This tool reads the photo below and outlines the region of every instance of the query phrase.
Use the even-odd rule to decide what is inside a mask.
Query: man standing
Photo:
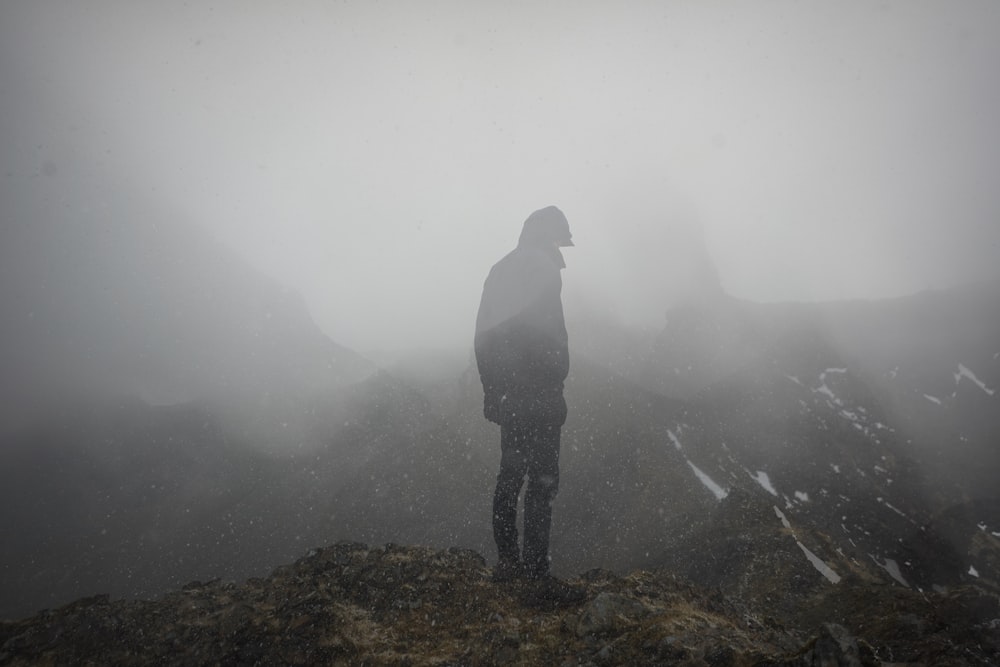
[[[533,212],[525,221],[517,247],[493,266],[486,280],[476,323],[475,352],[484,392],[484,416],[501,427],[501,460],[493,504],[493,530],[499,556],[493,581],[504,582],[524,578],[541,582],[551,597],[567,600],[576,593],[549,575],[549,540],[552,502],[558,490],[560,433],[568,412],[562,389],[569,370],[567,335],[561,300],[561,269],[566,267],[559,247],[573,245],[566,217],[557,207],[551,206]],[[523,555],[518,547],[517,500],[526,475],[528,482],[525,494]]]

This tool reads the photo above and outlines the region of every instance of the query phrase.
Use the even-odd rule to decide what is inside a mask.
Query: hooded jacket
[[[485,282],[476,324],[475,351],[479,371],[484,390],[484,415],[488,420],[503,425],[515,420],[557,425],[565,424],[567,410],[562,388],[569,371],[568,342],[561,300],[562,282],[560,272],[565,265],[558,247],[523,235],[518,247],[493,266]]]

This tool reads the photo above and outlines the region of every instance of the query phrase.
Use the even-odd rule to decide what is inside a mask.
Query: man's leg
[[[528,461],[525,436],[525,429],[509,425],[501,425],[501,446],[502,454],[493,503],[493,524],[494,536],[498,551],[500,568],[509,567],[516,568],[520,562],[520,550],[518,546],[518,533],[516,524],[518,499],[528,466]]]
[[[558,492],[559,471],[560,425],[541,425],[532,428],[529,442],[526,446],[528,463],[527,467],[528,483],[525,496],[524,539],[524,563],[528,577],[537,578],[543,577],[549,573],[549,541],[551,522],[551,504]]]

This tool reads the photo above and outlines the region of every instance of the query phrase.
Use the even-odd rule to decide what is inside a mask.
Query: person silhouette
[[[568,413],[562,390],[569,371],[568,340],[561,299],[561,270],[566,266],[560,248],[574,245],[566,216],[554,205],[533,212],[525,221],[517,247],[493,266],[485,281],[476,324],[474,350],[484,393],[484,418],[500,426],[501,461],[493,502],[493,529],[499,560],[493,571],[493,581],[502,582],[525,579],[544,583],[549,598],[575,598],[575,593],[550,576],[549,547],[552,502],[558,492],[560,435]],[[518,548],[517,512],[518,498],[525,479],[523,555]]]

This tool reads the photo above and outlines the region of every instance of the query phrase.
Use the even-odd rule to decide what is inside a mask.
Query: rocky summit
[[[267,577],[238,582],[193,582],[154,601],[112,600],[106,595],[86,598],[24,619],[0,623],[0,665],[497,665],[785,665],[993,665],[1000,661],[1000,613],[996,597],[963,587],[944,593],[923,593],[899,586],[846,581],[812,597],[793,614],[726,596],[718,589],[701,588],[665,569],[616,575],[604,570],[591,570],[567,582],[586,593],[578,604],[559,606],[536,597],[531,582],[492,584],[490,569],[481,554],[465,549],[440,550],[390,544],[380,547],[345,542],[313,551],[293,564],[277,568]]]

